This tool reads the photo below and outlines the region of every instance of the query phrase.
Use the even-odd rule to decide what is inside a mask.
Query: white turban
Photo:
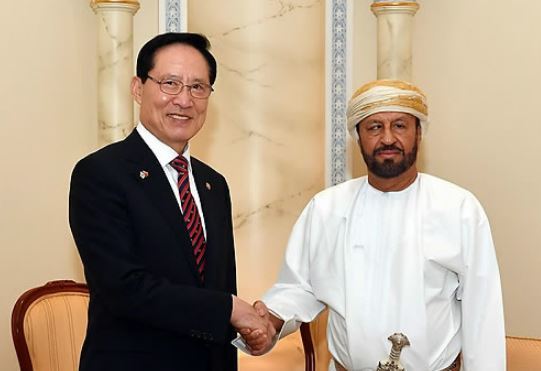
[[[357,125],[365,118],[373,114],[383,112],[402,112],[410,114],[418,118],[420,122],[422,129],[425,130],[428,123],[428,114],[426,102],[426,97],[420,89],[413,85],[404,81],[396,80],[378,80],[365,84],[354,93],[348,104],[347,111],[347,127],[351,135],[358,141]]]

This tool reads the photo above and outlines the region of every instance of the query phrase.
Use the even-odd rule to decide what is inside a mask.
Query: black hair
[[[136,68],[136,73],[143,83],[146,81],[149,72],[154,66],[154,59],[157,52],[164,47],[174,44],[183,44],[191,46],[200,52],[207,62],[209,70],[209,79],[211,86],[215,82],[217,71],[217,66],[215,58],[210,52],[210,42],[204,35],[195,33],[180,33],[171,32],[158,35],[146,43],[141,49],[138,54]]]

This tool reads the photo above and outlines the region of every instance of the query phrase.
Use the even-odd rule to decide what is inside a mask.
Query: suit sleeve
[[[231,293],[205,289],[191,285],[179,285],[149,269],[147,262],[141,261],[141,257],[134,252],[137,236],[130,213],[136,205],[129,205],[130,201],[118,181],[114,168],[107,165],[104,161],[89,157],[78,163],[73,172],[71,181],[69,203],[69,216],[71,229],[84,266],[86,278],[96,302],[103,303],[104,307],[115,317],[136,322],[145,326],[171,331],[208,342],[225,343],[230,340],[231,329],[229,324],[232,306]],[[230,207],[228,198],[221,207]]]

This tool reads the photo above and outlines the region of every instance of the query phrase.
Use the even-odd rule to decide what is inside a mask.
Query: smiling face
[[[134,77],[132,81],[132,93],[136,101],[140,106],[140,121],[151,133],[164,143],[181,153],[189,140],[197,134],[202,127],[206,117],[208,102],[208,98],[204,99],[193,98],[190,94],[189,89],[185,88],[177,95],[169,95],[162,92],[159,84],[147,78],[144,84],[139,77]],[[209,67],[203,56],[194,48],[185,44],[172,44],[157,51],[154,57],[154,66],[147,74],[158,81],[166,80],[175,80],[190,85],[199,82],[209,84]]]
[[[406,113],[396,112],[381,112],[369,116],[360,122],[358,126],[359,144],[370,175],[380,178],[387,179],[397,178],[402,176],[408,177],[417,172],[415,165],[417,154],[418,145],[421,138],[421,132],[418,126],[418,121],[415,116]]]

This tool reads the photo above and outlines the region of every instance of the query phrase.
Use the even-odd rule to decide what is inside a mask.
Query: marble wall
[[[188,1],[188,30],[207,34],[212,44],[212,50],[218,61],[218,78],[209,105],[209,112],[204,129],[192,143],[194,155],[209,163],[225,175],[230,185],[232,194],[238,270],[239,295],[249,301],[257,299],[275,280],[292,225],[311,196],[324,187],[324,0],[256,1],[229,0],[226,7],[220,0]]]

